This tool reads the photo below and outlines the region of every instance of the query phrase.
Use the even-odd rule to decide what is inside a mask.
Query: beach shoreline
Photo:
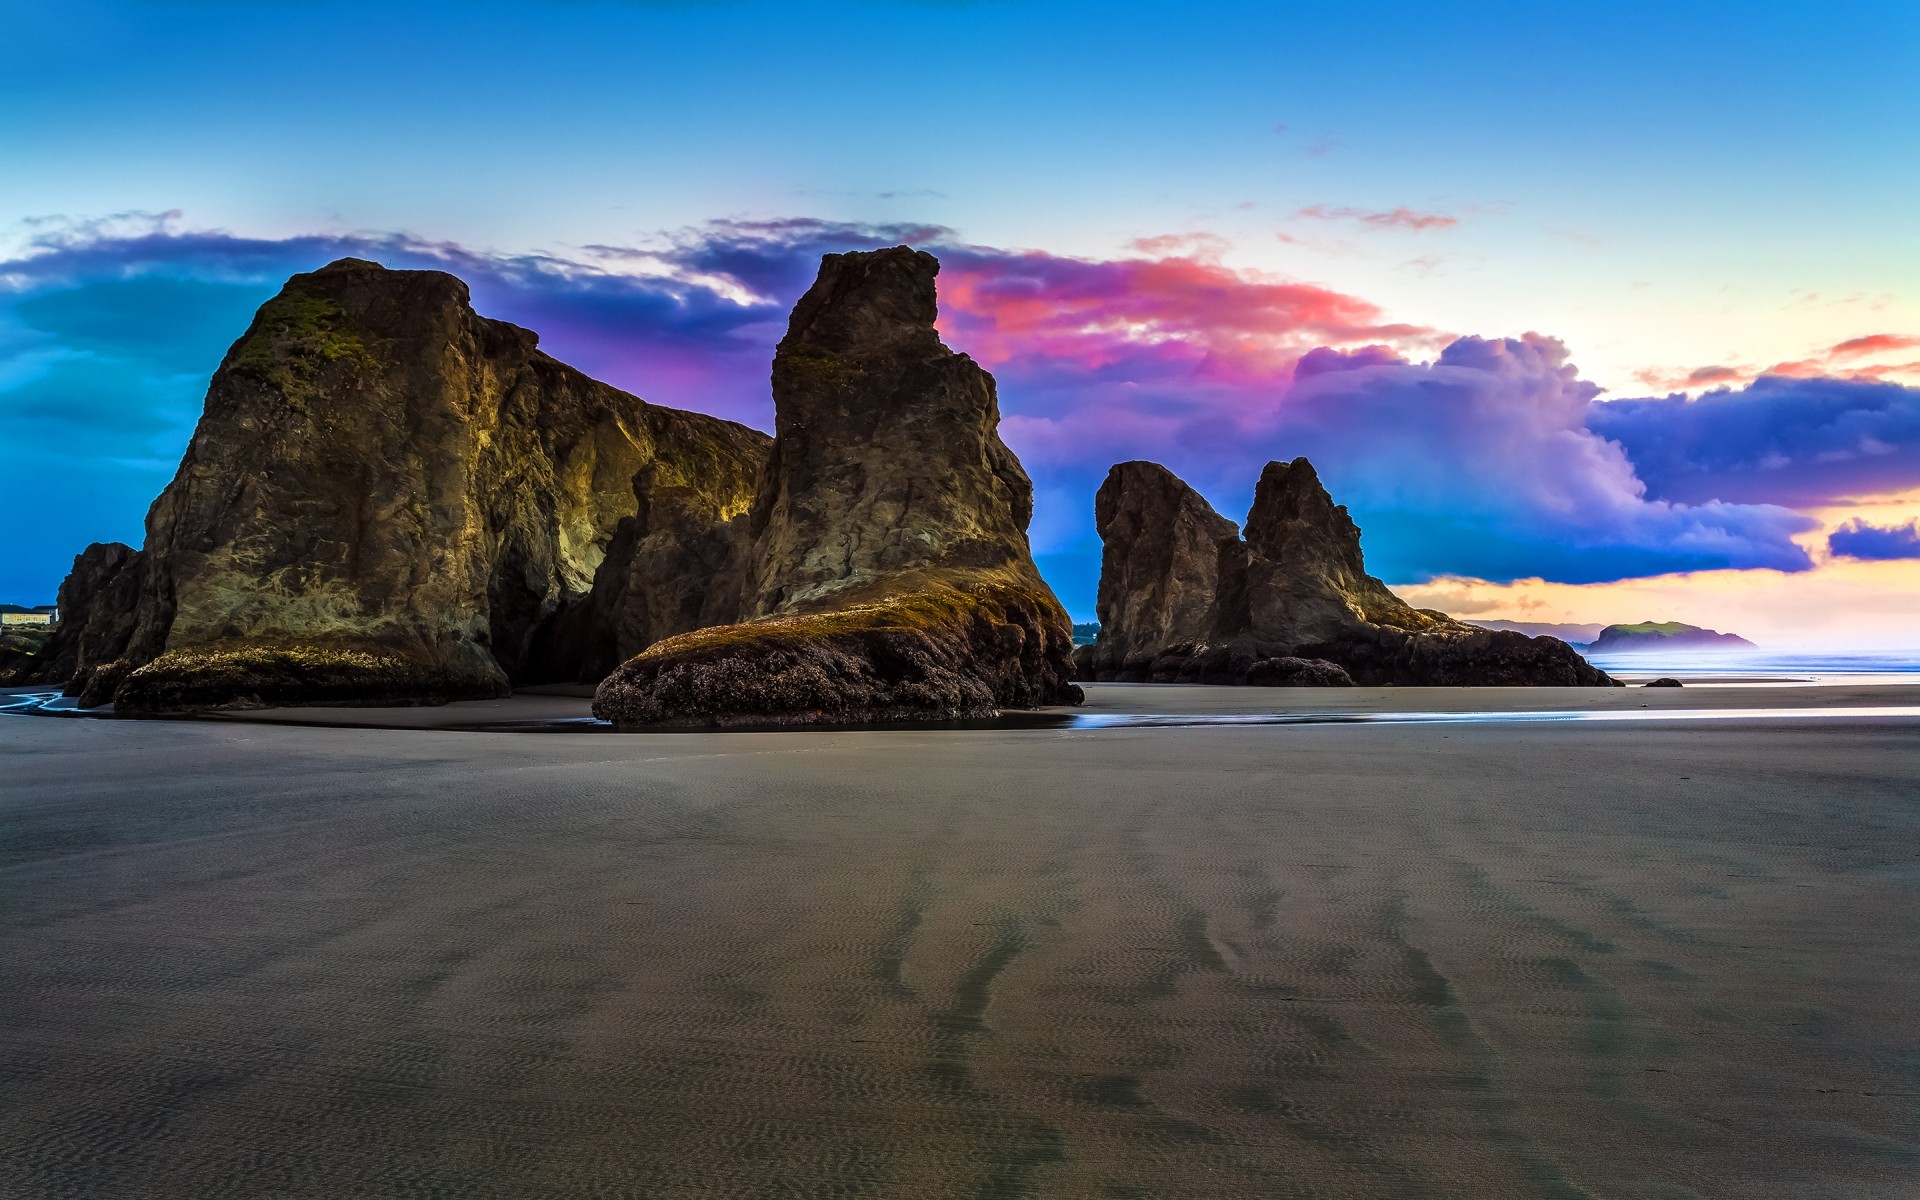
[[[1751,1200],[1897,1194],[1920,1161],[1912,1100],[1910,995],[1919,976],[1920,719],[1850,717],[1848,707],[1914,699],[1898,688],[1504,690],[1399,689],[1391,696],[1093,684],[1082,716],[1241,715],[1347,702],[1424,712],[1566,705],[1832,704],[1820,720],[1327,724],[515,736],[449,729],[352,727],[370,710],[306,710],[343,726],[284,725],[265,712],[198,720],[0,719],[0,957],[9,1035],[0,1049],[0,1190],[12,1195],[737,1196],[771,1195],[1708,1197]],[[497,703],[501,712],[577,712],[582,696],[532,694]]]

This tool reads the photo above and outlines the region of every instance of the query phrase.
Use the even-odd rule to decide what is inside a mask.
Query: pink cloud
[[[1886,334],[1878,334],[1854,338],[1835,344],[1827,353],[1830,358],[1862,357],[1885,352],[1920,347],[1920,337]]]
[[[942,326],[954,342],[991,367],[1051,362],[1096,371],[1163,377],[1173,370],[1199,378],[1282,381],[1301,354],[1316,346],[1391,341],[1425,345],[1435,333],[1427,327],[1387,321],[1376,304],[1311,283],[1268,278],[1197,257],[1167,257],[1093,261],[1034,252],[1018,253],[969,249],[947,252],[941,279]]]
[[[1300,218],[1335,221],[1341,220],[1352,221],[1373,228],[1406,230],[1415,232],[1450,228],[1459,225],[1459,218],[1442,214],[1422,212],[1402,206],[1391,210],[1379,211],[1348,207],[1332,207],[1316,204],[1298,210],[1294,215]]]

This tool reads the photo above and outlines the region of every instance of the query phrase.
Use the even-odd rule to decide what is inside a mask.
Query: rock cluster
[[[91,547],[62,591],[62,643],[38,672],[70,679],[69,689],[131,713],[281,703],[422,703],[505,694],[512,682],[571,678],[705,619],[686,579],[660,565],[729,553],[731,522],[744,518],[769,439],[739,424],[653,406],[541,354],[533,332],[475,314],[464,283],[440,271],[391,271],[347,258],[293,279],[261,310],[213,375],[202,417],[175,477],[149,510],[145,548]],[[618,579],[624,600],[617,612],[593,603],[597,580]]]
[[[11,675],[63,681],[86,701],[137,714],[276,704],[410,704],[502,695],[514,684],[606,678],[595,708],[619,724],[933,720],[1073,699],[1070,624],[1028,554],[1031,483],[1000,437],[992,376],[938,341],[932,256],[905,248],[831,256],[796,310],[773,367],[778,438],[708,417],[661,408],[593,380],[538,351],[534,333],[477,315],[455,277],[347,259],[289,281],[222,361],[180,470],[149,511],[145,549],[90,546],[60,594],[66,621],[39,654],[11,653]]]
[[[1307,459],[1269,463],[1261,475],[1243,535],[1185,483],[1157,464],[1131,461],[1114,467],[1096,497],[1096,522],[1105,547],[1097,603],[1101,629],[1096,643],[1077,652],[1081,677],[1098,680],[1180,681],[1298,686],[1394,685],[1527,685],[1604,686],[1614,682],[1558,639],[1479,629],[1432,610],[1413,609],[1365,571],[1358,529],[1344,507],[1333,503]]]
[[[941,343],[935,328],[937,259],[923,252],[899,248],[825,256],[816,282],[798,304],[772,364],[777,433],[748,518],[738,623],[700,629],[657,643],[621,666],[598,689],[593,711],[616,724],[778,724],[952,719],[988,715],[998,708],[1073,702],[1070,620],[1037,572],[1026,539],[1033,490],[1024,470],[998,436],[998,407],[992,375]]]

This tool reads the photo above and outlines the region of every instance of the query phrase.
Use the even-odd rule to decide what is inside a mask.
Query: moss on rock
[[[492,698],[506,693],[499,678],[462,677],[385,650],[321,645],[284,644],[204,648],[170,651],[123,676],[112,694],[117,714],[156,715],[210,709],[236,709],[314,704],[351,705],[437,704],[454,700]]]
[[[963,585],[940,585],[825,612],[773,617],[686,633],[657,643],[618,669],[597,690],[594,715],[623,727],[658,725],[702,726],[937,721],[989,716],[1001,708],[1080,702],[1080,693],[1059,666],[1066,661],[1054,598],[1009,580]]]

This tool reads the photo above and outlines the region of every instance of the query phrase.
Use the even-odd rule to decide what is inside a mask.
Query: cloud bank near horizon
[[[996,373],[1009,441],[1036,480],[1035,553],[1072,610],[1090,615],[1100,547],[1091,527],[1092,494],[1111,463],[1132,457],[1162,461],[1238,518],[1265,461],[1307,454],[1363,527],[1370,568],[1394,582],[1449,576],[1584,583],[1714,568],[1808,569],[1813,561],[1794,539],[1814,526],[1798,509],[1843,496],[1920,485],[1920,390],[1870,380],[1766,378],[1704,397],[1603,401],[1551,337],[1467,338],[1391,320],[1372,302],[1319,285],[1237,271],[1175,241],[1149,239],[1136,257],[1094,260],[969,244],[940,226],[787,221],[714,223],[636,246],[588,246],[568,255],[498,254],[395,234],[316,235],[279,239],[176,230],[167,221],[53,229],[0,269],[0,411],[15,434],[0,450],[12,510],[59,496],[0,583],[31,598],[48,591],[86,540],[139,540],[139,516],[173,471],[219,356],[286,276],[347,255],[460,275],[482,313],[536,329],[549,353],[649,400],[770,427],[767,367],[792,303],[812,280],[820,254],[909,241],[941,256],[942,336]]]
[[[1920,521],[1910,521],[1903,525],[1878,526],[1856,518],[1831,531],[1827,540],[1829,550],[1835,557],[1866,561],[1920,560]]]

